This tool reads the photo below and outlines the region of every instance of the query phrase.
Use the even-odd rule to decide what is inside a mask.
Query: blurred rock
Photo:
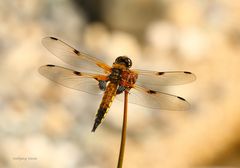
[[[146,32],[146,40],[149,44],[158,49],[164,51],[170,51],[174,49],[176,44],[175,44],[177,39],[176,38],[176,27],[174,27],[171,23],[162,21],[158,21],[150,24]]]
[[[178,51],[181,56],[185,57],[186,60],[193,61],[199,61],[204,59],[204,57],[206,57],[211,45],[209,44],[212,42],[208,34],[202,30],[196,28],[192,28],[188,29],[187,28],[179,31],[179,34],[176,39],[179,39],[177,40],[178,42],[177,47]]]
[[[42,122],[43,126],[43,131],[50,136],[60,136],[60,137],[68,134],[69,130],[71,129],[73,125],[72,125],[74,121],[71,114],[62,108],[62,106],[53,106],[48,110],[47,114],[48,113],[45,117]]]
[[[139,44],[136,38],[132,35],[131,34],[120,31],[112,31],[110,32],[104,25],[100,24],[92,24],[87,27],[86,28],[84,35],[84,40],[86,45],[93,51],[100,53],[105,56],[107,62],[111,65],[116,58],[117,57],[123,55],[125,55],[129,57],[134,61],[136,60],[137,61],[141,55],[141,49]]]
[[[174,1],[169,2],[168,6],[168,10],[166,11],[167,17],[175,23],[176,23],[178,27],[185,27],[185,28],[193,26],[199,26],[204,22],[203,19],[203,11],[204,9],[203,2],[192,0],[188,0],[178,1],[174,0]]]
[[[43,135],[34,134],[25,138],[19,139],[11,138],[7,138],[3,141],[6,146],[1,146],[5,154],[5,160],[9,167],[17,167],[21,166],[26,167],[55,167],[63,168],[70,167],[76,167],[78,161],[81,157],[80,153],[75,146],[67,142],[54,143],[50,141]]]
[[[120,1],[116,0],[114,0],[110,2],[109,1],[105,1],[103,8],[103,12],[104,20],[111,28],[115,29],[119,29],[128,32],[132,33],[141,37],[147,26],[150,23],[156,19],[162,16],[165,10],[163,5],[164,3],[163,1],[151,0],[136,0],[130,1],[124,0]]]

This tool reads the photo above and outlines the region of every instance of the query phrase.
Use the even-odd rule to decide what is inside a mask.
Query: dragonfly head
[[[128,68],[130,68],[132,66],[132,62],[131,59],[125,56],[120,56],[116,58],[115,63],[119,64],[123,64]]]

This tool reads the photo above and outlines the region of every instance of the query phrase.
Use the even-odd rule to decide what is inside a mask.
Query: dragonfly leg
[[[99,85],[98,83],[100,90],[105,91],[106,89],[107,82],[102,80],[99,80]]]
[[[126,88],[125,87],[120,85],[117,90],[116,94],[120,94],[124,91],[125,91]]]

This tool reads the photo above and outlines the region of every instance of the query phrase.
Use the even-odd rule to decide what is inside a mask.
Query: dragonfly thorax
[[[112,68],[112,71],[110,75],[109,76],[109,81],[115,83],[119,83],[119,82],[121,78],[122,70],[118,68]]]

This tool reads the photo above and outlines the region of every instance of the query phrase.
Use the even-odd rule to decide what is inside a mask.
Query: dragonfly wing
[[[78,67],[78,68],[93,72],[105,73],[109,73],[109,72],[111,69],[111,67],[106,64],[102,61],[98,59],[87,54],[81,52],[75,49],[69,45],[62,41],[54,37],[46,37],[42,39],[42,44],[52,53],[65,62],[71,65]]]
[[[193,81],[197,78],[196,77],[193,73],[185,71],[177,71],[159,72],[155,71],[139,70],[132,70],[134,71],[138,74],[138,78],[137,79],[136,84],[145,88],[149,88],[155,90],[160,90],[162,86],[177,85],[185,84]]]
[[[180,111],[189,109],[190,105],[189,104],[184,98],[177,96],[161,92],[148,89],[139,86],[135,86],[137,87],[132,88],[129,93],[129,103],[131,103],[135,104],[149,108],[155,109],[170,110],[180,110]],[[116,98],[121,101],[123,101],[124,95],[125,94],[121,94],[116,96]]]
[[[102,94],[103,92],[104,91],[100,90],[98,85],[99,83],[99,79],[103,80],[107,78],[106,77],[101,75],[94,74],[81,72],[76,71],[62,67],[54,65],[44,65],[46,66],[41,66],[39,69],[40,74],[53,81],[66,87],[74,89],[92,94]]]

